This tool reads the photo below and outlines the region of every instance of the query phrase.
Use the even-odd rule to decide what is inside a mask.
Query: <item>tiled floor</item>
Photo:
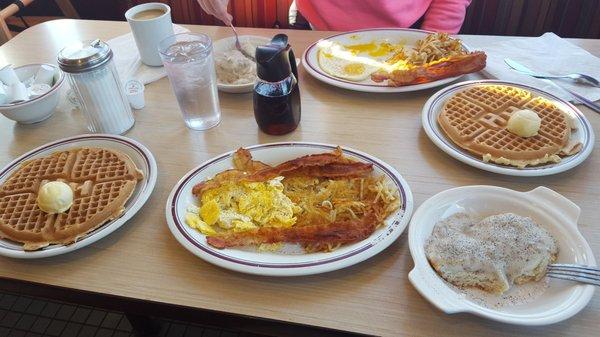
[[[77,337],[129,337],[134,336],[131,325],[123,313],[102,310],[95,308],[48,300],[0,292],[0,337],[40,337],[44,336]],[[236,331],[216,329],[187,323],[168,320],[161,320],[161,331],[158,336],[169,337],[242,337],[242,333]]]

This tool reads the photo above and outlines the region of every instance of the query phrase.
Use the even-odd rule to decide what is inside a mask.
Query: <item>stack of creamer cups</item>
[[[35,75],[21,82],[11,64],[0,69],[0,81],[2,82],[0,85],[0,104],[14,104],[30,100],[38,97],[50,91],[53,85],[55,72],[54,68],[46,65],[41,65]]]

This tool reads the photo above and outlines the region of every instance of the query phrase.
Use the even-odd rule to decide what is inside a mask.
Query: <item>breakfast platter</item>
[[[102,134],[92,134],[70,137],[43,145],[20,156],[0,171],[0,238],[0,255],[27,259],[48,257],[67,253],[84,247],[103,238],[119,228],[138,212],[151,195],[157,179],[157,166],[153,154],[141,143],[125,137]],[[66,198],[60,188],[48,188],[50,183],[60,182],[70,194],[70,203],[62,204]],[[41,199],[40,195],[45,186],[48,191],[47,198]],[[69,217],[62,216],[70,208]]]
[[[357,91],[379,93],[388,93],[409,92],[427,89],[447,84],[460,78],[462,74],[431,80],[417,79],[417,83],[411,83],[399,85],[391,85],[383,80],[374,81],[375,76],[381,68],[399,60],[399,68],[406,64],[401,62],[412,57],[411,50],[418,47],[421,41],[425,41],[429,37],[436,37],[435,32],[415,29],[389,28],[384,29],[370,29],[340,33],[315,42],[307,48],[302,57],[303,63],[308,73],[317,79],[325,83],[342,88]],[[451,52],[468,54],[470,50],[464,43],[453,44]],[[442,36],[439,41],[430,41],[433,43],[446,46],[448,41]],[[423,53],[427,54],[428,50],[423,42]],[[450,56],[445,54],[437,56],[438,58]],[[424,62],[416,56],[419,62]],[[426,59],[432,56],[426,55]]]
[[[408,223],[413,207],[412,193],[406,182],[394,168],[380,160],[362,152],[344,147],[342,151],[344,156],[352,160],[372,167],[373,175],[382,176],[386,183],[398,193],[398,206],[384,220],[383,224],[375,228],[364,238],[350,240],[335,249],[316,247],[322,242],[307,238],[296,242],[310,242],[314,251],[309,253],[297,245],[287,245],[274,250],[268,245],[244,247],[228,247],[215,244],[198,223],[207,226],[202,220],[208,221],[209,215],[204,213],[205,206],[199,207],[203,218],[190,221],[189,216],[190,206],[200,206],[193,193],[196,185],[230,168],[237,152],[229,152],[211,159],[192,170],[177,183],[169,196],[166,206],[166,217],[169,228],[181,245],[202,259],[225,268],[245,273],[274,276],[292,276],[322,273],[348,267],[376,255],[390,245],[401,235]],[[315,155],[335,150],[337,146],[315,143],[293,142],[295,143],[274,143],[251,146],[246,148],[254,159],[267,164],[276,164],[302,156]],[[312,236],[325,238],[332,234],[327,234],[327,225],[317,229]],[[307,231],[313,229],[310,223],[304,227]],[[254,215],[251,222],[256,223],[256,219],[261,218]],[[220,224],[225,214],[221,209]],[[280,195],[276,199],[289,199]],[[240,212],[242,200],[237,208]],[[341,211],[337,215],[341,220]],[[269,181],[270,186],[276,182]],[[301,222],[301,214],[297,220]],[[284,183],[289,178],[283,178]],[[338,246],[338,241],[332,243]]]

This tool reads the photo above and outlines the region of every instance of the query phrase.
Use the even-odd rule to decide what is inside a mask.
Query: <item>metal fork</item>
[[[566,79],[566,78],[574,80],[576,82],[586,84],[600,88],[600,82],[595,78],[588,75],[579,73],[575,73],[563,75],[545,75],[537,74],[533,73],[528,75],[538,78],[545,79]]]
[[[236,41],[235,42],[236,49],[240,51],[244,56],[250,59],[255,62],[256,62],[255,56],[251,55],[244,50],[241,45],[238,34],[233,24],[230,24],[230,26],[234,32]]]
[[[577,82],[586,84],[597,87],[600,87],[600,81],[591,76],[584,74],[579,73],[575,73],[563,75],[552,75],[540,74],[536,73],[517,62],[513,60],[507,58],[503,61],[513,69],[524,74],[537,78],[546,79],[564,79],[566,78],[571,79]]]
[[[599,105],[576,93],[548,79],[542,79],[544,80],[562,91],[566,92],[572,96],[574,100],[578,101],[586,106],[591,109],[599,113],[600,113],[600,105]],[[526,75],[533,76],[533,71],[521,64],[509,58],[505,58],[504,61],[508,66],[514,70]]]
[[[547,271],[546,276],[559,279],[574,281],[597,286],[600,286],[600,269],[591,266],[571,264],[550,264]]]

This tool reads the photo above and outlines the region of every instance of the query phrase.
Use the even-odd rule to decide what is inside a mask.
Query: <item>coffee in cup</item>
[[[150,9],[148,10],[142,11],[137,13],[133,15],[133,19],[136,20],[148,20],[156,18],[161,16],[165,14],[165,11],[164,11],[160,9]]]
[[[169,36],[174,35],[171,17],[171,10],[168,5],[161,3],[145,3],[133,7],[126,12],[125,16],[131,28],[140,56],[142,62],[147,65],[152,66],[162,66],[162,61],[158,51],[159,42]]]

